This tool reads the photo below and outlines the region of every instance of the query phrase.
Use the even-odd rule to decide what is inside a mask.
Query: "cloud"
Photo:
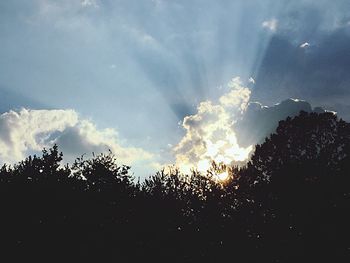
[[[121,163],[129,164],[133,164],[144,161],[152,161],[153,155],[150,153],[140,148],[127,146],[122,146],[119,141],[117,132],[113,129],[99,129],[89,120],[83,119],[73,110],[33,110],[23,109],[19,111],[10,111],[0,115],[0,158],[1,162],[8,162],[12,163],[23,159],[27,154],[40,151],[44,147],[51,147],[56,142],[64,153],[66,161],[71,161],[83,154],[99,153],[108,151],[109,149],[115,154]]]
[[[123,32],[128,35],[139,44],[147,46],[156,50],[162,49],[162,48],[157,40],[152,36],[150,34],[139,29],[131,26],[129,25],[123,25],[121,26],[122,32]]]
[[[182,125],[186,132],[185,136],[182,139],[174,148],[176,159],[176,165],[184,172],[189,172],[191,168],[196,168],[200,171],[204,172],[209,168],[212,160],[221,163],[230,164],[234,161],[244,161],[252,150],[252,146],[248,146],[244,148],[239,146],[234,128],[234,123],[246,108],[248,104],[250,93],[250,89],[243,87],[239,78],[234,78],[226,85],[231,91],[220,97],[218,105],[210,101],[206,101],[199,104],[196,114],[184,117]]]
[[[275,131],[279,122],[289,116],[297,116],[301,111],[312,112],[310,111],[323,112],[323,108],[318,108],[312,109],[311,104],[303,100],[293,99],[288,99],[276,104],[272,106],[264,106],[258,102],[250,102],[250,96],[251,92],[249,88],[243,86],[240,78],[234,78],[228,84],[229,91],[219,98],[219,102],[215,104],[211,101],[205,101],[200,103],[195,114],[185,117],[183,121],[182,126],[186,133],[179,143],[173,148],[176,160],[176,165],[184,172],[188,172],[193,168],[197,169],[203,173],[209,168],[213,160],[219,163],[229,164],[240,163],[246,161],[253,150],[255,144],[262,143],[265,138]]]
[[[100,9],[96,0],[86,0],[78,1],[64,0],[60,1],[48,0],[42,0],[38,1],[34,1],[32,12],[25,13],[24,19],[29,25],[42,26],[43,30],[60,30],[65,33],[72,32],[76,33],[79,32],[79,37],[86,37],[87,34],[94,34],[97,27],[98,27],[97,22],[94,18],[94,14],[98,13]]]
[[[256,84],[252,93],[252,99],[268,104],[272,104],[283,99],[291,97],[297,97],[305,99],[314,105],[322,105],[328,109],[337,111],[340,117],[350,121],[349,101],[350,101],[349,91],[350,79],[348,72],[350,65],[350,48],[349,44],[350,36],[348,29],[341,29],[330,32],[326,32],[317,39],[316,43],[312,45],[312,49],[305,49],[307,45],[304,42],[304,48],[295,42],[295,40],[279,34],[275,35],[271,40],[256,76]]]
[[[307,48],[311,45],[307,42],[306,42],[302,44],[301,43],[300,48]]]
[[[242,86],[242,83],[239,77],[235,77],[237,78],[233,78],[227,85],[229,89],[230,87],[230,92],[229,92],[221,97],[220,97],[219,101],[222,106],[226,108],[237,109],[242,113],[246,108],[249,101],[250,96],[251,92],[248,88]]]
[[[293,117],[297,115],[302,111],[310,112],[312,111],[319,112],[324,112],[323,109],[318,107],[313,109],[312,108],[309,102],[301,100],[295,99],[288,99],[283,101],[272,106],[264,106],[258,102],[250,102],[248,106],[241,119],[237,121],[235,128],[237,136],[237,139],[241,146],[244,147],[248,145],[262,143],[265,138],[275,131],[278,125],[279,121],[284,119],[289,116]]]
[[[119,143],[118,134],[114,129],[108,128],[99,130],[91,121],[85,120],[79,120],[73,127],[69,127],[66,129],[54,139],[54,142],[58,144],[64,152],[70,156],[70,159],[74,158],[80,154],[93,152],[98,153],[104,152],[111,150],[117,157],[120,162],[127,164],[133,164],[137,161],[150,160],[153,156],[153,155],[140,148],[132,147],[128,146],[124,147]]]
[[[252,77],[251,76],[248,80],[249,83],[255,84],[255,79]]]
[[[264,106],[257,102],[250,102],[250,90],[244,86],[239,78],[234,78],[227,85],[229,91],[220,97],[217,104],[207,100],[199,104],[196,114],[184,117],[182,125],[186,133],[176,146],[168,145],[175,152],[176,165],[184,172],[189,172],[191,168],[196,168],[200,171],[206,171],[210,166],[212,160],[227,164],[238,163],[246,160],[253,149],[253,145],[259,143],[277,127],[278,121],[287,117],[297,115],[301,110],[312,111],[311,105],[305,101],[290,99],[270,107]],[[110,149],[116,155],[119,162],[132,165],[138,170],[137,174],[143,176],[161,167],[155,156],[142,148],[127,146],[121,143],[116,130],[108,128],[99,130],[92,121],[82,118],[73,110],[35,110],[23,109],[19,111],[9,111],[0,115],[0,161],[12,163],[23,159],[26,155],[41,151],[43,147],[50,147],[56,143],[64,153],[65,161],[71,162],[77,157],[85,153],[87,154],[105,152]],[[319,112],[324,110],[320,109],[313,109]]]
[[[57,131],[62,131],[68,127],[74,126],[78,120],[77,114],[71,110],[30,110],[22,109],[20,112],[12,111],[7,112],[0,115],[0,157],[2,161],[10,162],[17,161],[23,158],[28,150],[40,151],[43,145],[43,140],[51,133]]]
[[[262,27],[267,29],[273,32],[275,32],[277,29],[278,24],[278,20],[274,18],[273,18],[269,20],[267,20],[262,22]]]
[[[86,7],[98,7],[98,5],[96,1],[94,0],[82,0],[81,2],[81,6]]]

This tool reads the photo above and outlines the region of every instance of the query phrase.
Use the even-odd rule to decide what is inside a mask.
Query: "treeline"
[[[281,121],[276,131],[260,145],[256,146],[255,152],[247,165],[242,168],[214,166],[206,175],[195,172],[185,176],[177,170],[159,172],[142,182],[135,181],[130,172],[130,167],[119,164],[112,153],[98,155],[90,159],[78,158],[72,166],[62,166],[62,155],[56,146],[48,150],[43,150],[42,156],[31,156],[13,166],[4,165],[0,170],[0,252],[3,258],[8,257],[14,260],[74,261],[97,260],[102,262],[217,262],[224,260],[230,262],[350,262],[350,128],[350,124],[329,113],[318,114],[301,112],[299,116]],[[230,177],[222,182],[215,179],[215,171],[228,168]]]

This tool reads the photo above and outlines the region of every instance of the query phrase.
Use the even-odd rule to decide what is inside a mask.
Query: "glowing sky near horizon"
[[[0,145],[7,151],[0,154],[0,159],[7,160],[9,152],[16,152],[19,158],[49,143],[59,141],[69,157],[91,150],[96,151],[109,147],[120,153],[122,160],[131,160],[128,150],[138,159],[134,164],[144,167],[146,163],[150,164],[148,171],[158,168],[160,164],[177,162],[181,160],[206,168],[211,157],[229,163],[228,156],[235,156],[238,161],[249,154],[251,144],[242,146],[232,125],[241,115],[232,111],[227,105],[234,102],[237,96],[228,96],[233,89],[228,85],[233,78],[240,76],[241,87],[250,90],[245,102],[258,101],[265,105],[272,105],[290,97],[304,99],[314,106],[323,106],[336,111],[346,119],[350,119],[350,78],[347,73],[350,65],[350,30],[349,1],[304,0],[290,1],[255,0],[219,1],[143,0],[137,1],[79,0],[0,1],[0,110],[2,114],[0,120]],[[215,124],[223,126],[221,142],[217,137],[219,131],[200,125],[205,132],[201,138],[205,145],[188,143],[191,139],[193,126],[188,126],[189,120],[199,116],[201,111],[211,110],[221,114]],[[55,120],[61,117],[61,123],[47,127],[40,127],[30,133],[18,130],[36,129],[41,120]],[[21,107],[29,109],[54,110],[74,110],[62,112],[20,112]],[[191,146],[199,150],[190,156],[191,149],[185,148]],[[71,145],[72,137],[76,140],[75,149]],[[237,109],[243,105],[234,104]]]

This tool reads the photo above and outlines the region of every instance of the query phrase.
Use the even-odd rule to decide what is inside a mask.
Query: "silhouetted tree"
[[[347,255],[346,240],[344,233],[350,233],[348,224],[350,207],[347,198],[349,194],[349,167],[350,125],[336,117],[333,113],[325,113],[321,114],[301,112],[300,115],[280,122],[275,134],[266,139],[264,143],[256,146],[255,152],[246,168],[241,171],[239,182],[241,199],[251,200],[243,205],[241,210],[242,214],[253,215],[248,217],[247,227],[254,236],[259,236],[262,253],[267,253],[277,260],[285,262],[307,260],[313,261],[324,259],[339,261]]]
[[[275,133],[268,137],[263,144],[256,146],[255,152],[246,166],[239,168],[213,163],[212,167],[205,175],[194,170],[189,174],[183,174],[176,168],[160,171],[144,180],[136,182],[130,172],[130,166],[119,165],[113,153],[94,155],[91,159],[77,158],[72,166],[62,164],[62,155],[55,144],[50,150],[43,149],[42,156],[31,156],[12,166],[4,164],[0,169],[0,230],[0,249],[4,258],[6,253],[14,260],[22,256],[49,261],[54,257],[63,260],[88,260],[138,262],[142,261],[165,262],[216,262],[221,261],[256,262],[313,262],[323,260],[335,262],[349,262],[349,217],[350,125],[331,113],[318,114],[301,112],[299,116],[281,121]],[[224,171],[229,173],[228,179],[224,181],[217,180],[217,174]]]

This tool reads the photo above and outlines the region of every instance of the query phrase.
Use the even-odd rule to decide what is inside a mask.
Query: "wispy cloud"
[[[98,5],[96,0],[82,0],[81,2],[81,6],[86,7],[98,7]]]
[[[267,29],[273,32],[276,32],[278,25],[278,20],[274,18],[273,18],[269,20],[267,20],[262,22],[262,27]]]
[[[248,80],[249,83],[255,84],[255,79],[252,77],[251,76]]]
[[[300,45],[300,48],[307,48],[311,45],[307,42],[303,43]]]

